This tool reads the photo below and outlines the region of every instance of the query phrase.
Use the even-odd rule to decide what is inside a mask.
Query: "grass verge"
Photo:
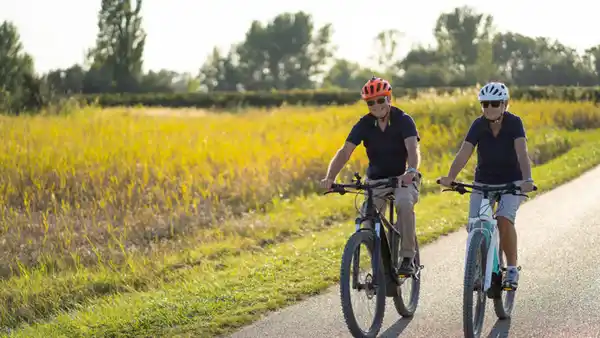
[[[157,336],[183,336],[210,337],[229,333],[257,319],[267,311],[273,310],[324,290],[338,280],[339,260],[346,240],[353,230],[347,221],[331,224],[328,229],[290,241],[261,247],[252,252],[243,252],[225,257],[218,261],[207,260],[178,270],[146,290],[112,294],[104,297],[83,302],[79,309],[57,315],[49,321],[25,325],[14,331],[12,337]],[[600,163],[600,131],[586,132],[585,141],[564,154],[533,169],[533,173],[541,192],[567,181]],[[418,234],[420,243],[427,243],[443,234],[459,229],[464,222],[468,200],[467,196],[431,194],[424,197],[416,207],[418,216]],[[304,201],[327,208],[331,203],[338,205],[343,198],[347,204],[352,205],[351,198],[315,196]],[[273,215],[285,219],[285,215]]]

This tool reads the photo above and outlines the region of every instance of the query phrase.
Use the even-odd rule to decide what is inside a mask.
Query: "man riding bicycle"
[[[478,99],[482,107],[483,115],[479,117],[472,123],[464,141],[454,160],[446,177],[440,178],[440,183],[448,188],[467,163],[477,145],[477,165],[475,174],[474,185],[484,185],[491,186],[502,185],[513,182],[520,187],[522,193],[533,191],[533,182],[527,147],[526,134],[521,118],[507,111],[508,107],[509,93],[508,89],[503,83],[495,82],[490,82],[479,91]],[[524,197],[511,194],[502,194],[496,215],[500,238],[500,247],[506,255],[507,261],[507,273],[503,285],[516,290],[518,283],[517,254],[517,236],[514,224],[517,211]],[[482,196],[480,192],[473,191],[470,197],[470,204],[469,217],[475,217],[479,215]]]
[[[367,171],[367,181],[372,183],[392,177],[399,177],[402,183],[396,188],[382,188],[374,190],[374,204],[377,209],[384,213],[386,206],[384,196],[393,190],[397,215],[397,219],[394,227],[401,235],[401,248],[400,255],[404,257],[397,273],[409,275],[415,273],[415,267],[413,261],[416,251],[415,221],[414,206],[418,201],[419,195],[420,175],[418,169],[420,162],[420,154],[418,144],[420,140],[416,126],[411,116],[391,104],[392,88],[389,82],[381,78],[373,77],[363,87],[361,93],[362,98],[367,104],[370,113],[363,116],[352,128],[344,144],[337,152],[330,162],[326,176],[320,183],[323,188],[329,189],[337,176],[350,158],[356,147],[362,142],[365,146],[369,164]],[[366,210],[366,203],[362,204],[361,212],[364,216]]]

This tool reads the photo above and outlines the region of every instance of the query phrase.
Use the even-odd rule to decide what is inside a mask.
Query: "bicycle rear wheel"
[[[349,330],[354,337],[376,337],[381,328],[385,311],[385,301],[386,295],[384,273],[381,255],[377,257],[373,257],[373,251],[375,242],[373,232],[369,231],[360,231],[355,233],[351,236],[346,244],[342,257],[340,273],[340,293],[342,309],[347,326]],[[375,309],[372,321],[366,330],[360,327],[355,315],[355,310],[352,305],[352,296],[357,295],[351,291],[365,291],[367,297],[375,298]],[[362,282],[357,274],[363,269],[357,269],[360,265],[360,251],[364,250],[364,246],[366,247],[371,258],[371,270],[376,260],[378,265],[378,272],[375,277],[368,273]],[[362,249],[361,244],[364,244]]]
[[[404,317],[409,317],[413,316],[418,306],[420,291],[420,277],[421,273],[420,268],[420,255],[418,242],[416,242],[416,253],[414,259],[414,264],[416,268],[416,274],[406,278],[397,277],[403,282],[401,286],[397,288],[398,292],[393,298],[394,304],[398,314]],[[408,295],[408,302],[403,299],[402,286],[410,286],[410,292]],[[398,251],[396,255],[400,261],[399,252],[401,247],[397,244]],[[394,236],[398,239],[400,237]]]
[[[477,231],[473,234],[468,250],[467,259],[464,276],[463,305],[463,321],[464,337],[480,337],[484,321],[486,296],[483,290],[485,274],[487,247],[485,239],[481,232]],[[477,296],[474,298],[474,290]]]

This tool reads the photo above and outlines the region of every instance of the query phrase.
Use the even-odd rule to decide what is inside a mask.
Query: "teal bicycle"
[[[472,185],[457,182],[453,182],[450,189],[446,189],[442,191],[454,191],[461,194],[473,192],[466,188],[480,191],[483,195],[480,207],[479,216],[469,219],[467,245],[465,264],[463,298],[463,327],[465,337],[480,337],[484,321],[486,296],[493,300],[495,313],[500,320],[510,318],[513,307],[516,289],[502,287],[502,283],[506,270],[504,260],[499,248],[499,238],[497,222],[493,213],[492,194],[500,197],[504,194],[511,194],[527,197],[527,195],[519,193],[520,188],[513,183],[495,187],[488,187]],[[473,297],[475,292],[478,297]],[[439,178],[436,183],[440,184]]]

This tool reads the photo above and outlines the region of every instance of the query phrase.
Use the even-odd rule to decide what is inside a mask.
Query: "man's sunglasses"
[[[487,108],[491,105],[492,106],[490,107],[497,108],[501,105],[502,101],[482,101],[480,102],[483,108]]]
[[[382,104],[386,102],[386,98],[385,97],[381,97],[376,100],[370,100],[366,101],[366,102],[368,106],[372,106],[376,104]]]

